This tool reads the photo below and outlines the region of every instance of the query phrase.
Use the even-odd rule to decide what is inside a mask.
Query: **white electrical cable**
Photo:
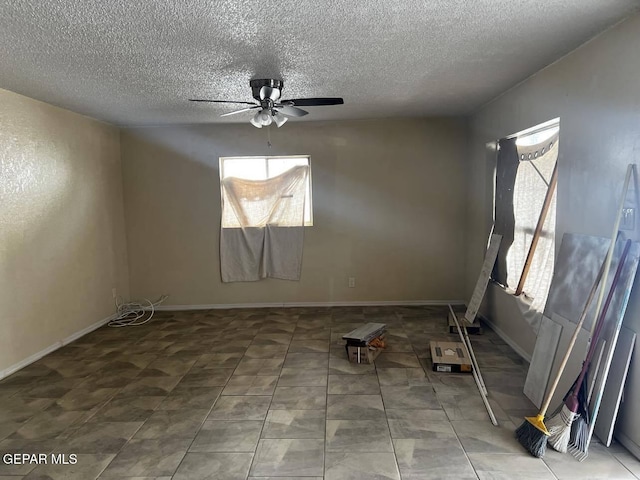
[[[116,309],[116,317],[108,322],[108,326],[113,327],[140,326],[150,321],[155,312],[155,308],[163,302],[169,295],[162,295],[155,303],[147,299],[143,299],[146,303],[144,304],[140,302],[131,302],[120,304],[117,297],[115,301]]]

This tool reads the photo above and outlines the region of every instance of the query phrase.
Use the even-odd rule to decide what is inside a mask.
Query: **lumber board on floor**
[[[344,335],[342,338],[346,340],[351,340],[359,342],[368,342],[373,339],[385,332],[386,328],[386,324],[380,323],[368,323]]]

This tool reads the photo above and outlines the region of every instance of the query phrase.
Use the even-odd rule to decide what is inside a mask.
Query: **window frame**
[[[544,233],[541,222],[543,223],[548,211],[549,205],[555,194],[557,199],[557,172],[559,157],[557,154],[554,164],[554,171],[547,185],[547,189],[543,205],[541,207],[538,217],[538,224],[533,233],[532,243],[530,244],[517,284],[513,293],[516,297],[526,294],[524,287],[528,276],[530,272],[530,267],[537,248],[537,240],[536,235],[541,237]],[[555,130],[549,138],[559,134],[560,122],[560,118],[558,117],[511,135],[504,137],[505,140],[515,139],[517,145],[517,140],[535,136],[548,131]],[[497,195],[495,179],[498,173],[496,168],[494,171],[492,216],[495,223]],[[501,140],[497,140],[494,144],[499,145]],[[504,289],[514,287],[508,287],[505,281]],[[496,153],[496,160],[499,153],[497,148]],[[552,234],[556,234],[555,225]],[[540,140],[541,143],[547,140]],[[517,181],[517,177],[513,180]],[[516,213],[514,210],[514,217]]]

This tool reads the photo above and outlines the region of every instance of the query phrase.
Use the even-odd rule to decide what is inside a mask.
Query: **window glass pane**
[[[263,180],[267,178],[267,174],[265,158],[225,158],[223,161],[223,178],[234,177],[252,180]]]
[[[555,126],[550,128],[544,129],[535,133],[527,134],[517,138],[516,143],[517,146],[529,146],[538,144],[543,142],[549,139],[555,135],[559,132],[559,126]]]
[[[307,182],[305,194],[305,208],[304,217],[305,225],[309,226],[312,225],[312,219],[311,215],[312,207],[311,203],[310,184],[311,181],[310,176],[310,171],[307,177]]]
[[[295,157],[291,158],[268,158],[268,174],[269,178],[274,177],[286,171],[295,166],[304,165],[308,165],[308,158],[302,157]]]

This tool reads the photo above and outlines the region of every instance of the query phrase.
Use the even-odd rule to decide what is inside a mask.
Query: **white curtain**
[[[296,166],[278,176],[265,180],[249,180],[232,177],[221,180],[222,214],[220,246],[221,272],[222,282],[253,281],[268,277],[290,280],[300,280],[304,233],[304,218],[306,181],[309,170],[309,166]]]
[[[517,147],[519,160],[513,195],[513,210],[515,215],[514,240],[507,254],[507,285],[511,288],[515,289],[520,279],[547,190],[547,185],[550,181],[557,158],[558,146],[558,134],[542,143],[529,146]],[[554,266],[556,210],[556,194],[554,193],[523,290],[530,303],[530,310],[524,313],[525,320],[537,331],[540,324],[552,277]]]

